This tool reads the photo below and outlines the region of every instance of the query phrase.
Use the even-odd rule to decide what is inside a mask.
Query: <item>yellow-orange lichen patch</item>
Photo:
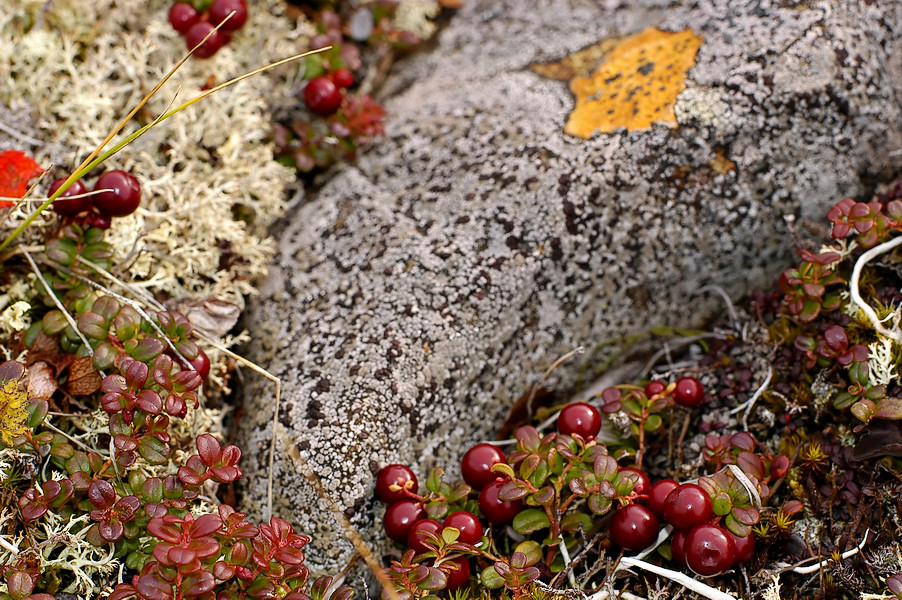
[[[693,66],[702,38],[688,29],[680,32],[667,32],[654,28],[650,28],[623,40],[609,52],[604,60],[590,77],[574,77],[569,84],[576,97],[576,105],[565,126],[565,133],[588,139],[597,132],[606,133],[624,127],[631,131],[648,128],[656,122],[676,127],[676,119],[673,109],[677,96],[685,87],[685,80],[689,69]]]

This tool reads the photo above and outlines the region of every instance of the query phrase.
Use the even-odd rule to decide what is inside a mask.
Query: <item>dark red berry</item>
[[[140,185],[136,178],[126,171],[120,170],[112,170],[104,173],[96,180],[93,190],[99,193],[93,194],[93,203],[96,209],[103,215],[110,217],[119,217],[131,214],[139,207],[141,199],[141,190]]]
[[[696,484],[686,483],[678,486],[669,492],[664,501],[663,510],[665,520],[677,529],[688,530],[711,519],[713,515],[712,500],[705,490]]]
[[[91,212],[84,222],[87,226],[105,230],[111,226],[111,216],[101,214],[97,212]]]
[[[406,544],[411,529],[414,523],[427,517],[426,513],[418,501],[410,500],[401,500],[390,505],[387,509],[383,518],[383,526],[388,537],[393,540],[401,544]]]
[[[691,408],[700,405],[704,399],[704,390],[703,386],[699,380],[693,377],[684,377],[677,380],[675,389],[672,394],[675,402],[682,406]]]
[[[750,533],[746,536],[742,537],[733,533],[728,529],[723,529],[732,540],[736,551],[735,561],[732,566],[739,566],[744,564],[750,560],[754,552],[755,542],[754,534]]]
[[[647,494],[651,487],[651,481],[647,474],[643,471],[634,467],[625,467],[618,470],[622,474],[634,474],[636,478],[633,489],[633,494],[643,495]]]
[[[671,553],[674,562],[681,567],[686,565],[685,554],[685,543],[687,532],[684,531],[676,530],[673,534],[671,541]]]
[[[347,88],[354,84],[354,77],[350,70],[346,69],[339,69],[331,74],[333,82],[340,88]]]
[[[703,524],[694,528],[687,534],[684,546],[685,557],[687,566],[698,575],[707,576],[717,575],[732,566],[736,558],[736,551],[733,541],[720,526],[712,524]]]
[[[646,385],[645,389],[644,389],[646,397],[650,398],[655,395],[663,392],[666,390],[666,386],[663,382],[657,381],[653,381]]]
[[[204,40],[207,35],[211,35],[208,39],[194,51],[193,56],[199,58],[208,58],[212,56],[225,44],[220,31],[214,31],[214,25],[208,21],[199,21],[190,27],[185,34],[186,45],[189,50],[193,49]]]
[[[504,452],[494,445],[487,443],[480,443],[470,448],[464,455],[461,461],[461,472],[465,482],[477,490],[494,481],[499,475],[491,470],[492,466],[498,463],[507,463]]]
[[[481,523],[477,517],[471,513],[466,511],[460,511],[449,514],[444,520],[443,526],[457,528],[460,532],[458,539],[459,542],[469,544],[475,544],[481,540],[483,535],[483,528]]]
[[[87,190],[85,185],[81,180],[77,180],[53,202],[52,207],[55,212],[64,216],[74,216],[88,209],[92,206],[92,200],[90,196],[86,196]],[[65,178],[54,180],[50,187],[48,195],[53,195],[65,181]],[[77,198],[69,198],[72,196],[81,196]]]
[[[327,76],[319,76],[310,80],[307,84],[304,90],[304,99],[307,106],[311,111],[318,114],[327,116],[336,112],[340,106],[343,98],[341,91],[337,85]]]
[[[665,499],[670,492],[680,484],[672,479],[664,479],[656,482],[651,486],[648,492],[648,496],[645,501],[646,506],[659,518],[664,518],[664,513],[663,508]]]
[[[566,405],[560,412],[557,427],[559,433],[570,435],[577,434],[586,439],[594,439],[600,430],[601,426],[601,419],[599,411],[593,406],[586,403],[579,402]]]
[[[206,381],[209,375],[211,368],[211,364],[209,359],[204,350],[198,349],[198,355],[189,361],[203,381]]]
[[[390,504],[409,498],[402,489],[394,490],[390,489],[392,485],[399,485],[401,488],[409,486],[409,490],[414,493],[417,493],[418,483],[417,478],[411,469],[405,465],[399,464],[391,464],[381,469],[377,475],[375,486],[377,497],[386,504]]]
[[[642,550],[650,546],[656,541],[659,531],[659,524],[657,519],[647,507],[637,504],[629,504],[615,511],[609,525],[609,533],[611,540],[625,550],[630,551]]]
[[[181,34],[185,34],[193,25],[199,21],[200,15],[190,3],[186,2],[177,2],[169,9],[168,18],[170,24],[174,30]]]
[[[235,11],[235,14],[222,25],[221,30],[230,31],[235,31],[243,27],[248,18],[248,12],[246,4],[244,0],[214,0],[209,10],[209,20],[214,25],[218,25],[224,21],[229,14]]]
[[[458,569],[449,570],[445,589],[450,590],[456,590],[462,587],[468,583],[470,576],[470,568],[469,563],[466,557],[460,557],[447,562],[456,564]]]
[[[437,521],[429,518],[416,521],[411,528],[407,538],[407,546],[419,553],[425,552],[429,550],[422,542],[429,540],[426,534],[431,533],[439,536],[443,526]]]
[[[478,504],[481,515],[492,524],[505,524],[511,522],[520,511],[523,504],[519,501],[506,501],[499,498],[500,489],[507,483],[500,480],[496,480],[484,487],[481,491],[478,497]]]

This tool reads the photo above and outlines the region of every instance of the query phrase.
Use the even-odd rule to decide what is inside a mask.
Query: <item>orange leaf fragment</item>
[[[694,65],[697,52],[703,39],[688,29],[680,32],[665,32],[653,27],[624,39],[613,48],[594,73],[587,77],[576,77],[571,80],[570,87],[576,97],[576,105],[565,126],[565,133],[588,139],[597,132],[610,133],[623,126],[630,131],[649,128],[656,121],[676,128],[676,119],[673,108],[678,95],[685,87],[685,79],[690,68]]]
[[[43,172],[42,168],[32,159],[23,152],[16,150],[7,150],[0,153],[0,198],[22,198],[28,190],[28,181]],[[0,199],[0,209],[15,205],[12,200]]]

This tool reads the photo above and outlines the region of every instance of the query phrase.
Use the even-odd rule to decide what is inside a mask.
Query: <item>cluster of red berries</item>
[[[322,75],[315,77],[308,82],[304,89],[304,101],[309,110],[319,115],[328,116],[335,113],[340,107],[344,99],[344,90],[354,84],[353,74],[347,69],[341,68],[327,75]]]
[[[633,492],[642,498],[639,502],[620,507],[614,514],[609,525],[609,535],[613,542],[628,551],[639,551],[649,547],[657,540],[661,521],[669,523],[675,530],[671,543],[673,561],[682,566],[687,566],[698,575],[707,576],[717,575],[728,569],[745,563],[750,559],[754,550],[754,535],[741,537],[716,523],[711,498],[703,488],[693,483],[679,483],[672,479],[664,479],[652,484],[647,476],[639,470],[634,469],[640,476]]]
[[[89,226],[105,229],[109,228],[113,217],[126,216],[136,211],[140,204],[141,196],[140,184],[134,176],[124,170],[110,170],[98,177],[93,186],[93,193],[89,194],[86,186],[83,181],[77,180],[53,202],[52,207],[55,212],[63,216],[79,220]],[[62,178],[54,181],[50,186],[49,195],[53,194],[66,180]]]
[[[209,35],[211,36],[192,55],[199,58],[210,58],[222,47],[231,42],[231,34],[243,27],[249,17],[245,0],[215,0],[211,3],[203,0],[196,0],[192,2],[176,2],[170,9],[168,16],[169,23],[176,31],[185,37],[186,45],[189,50],[198,45]],[[213,30],[222,23],[218,30]]]
[[[459,531],[458,543],[475,544],[481,540],[483,535],[483,527],[478,517],[467,511],[459,511],[448,514],[442,522],[429,518],[420,502],[414,499],[418,488],[417,478],[409,467],[399,464],[392,464],[381,469],[376,480],[376,494],[388,507],[383,519],[383,525],[387,536],[394,541],[403,544],[419,553],[429,550],[424,544],[428,533],[439,535],[445,527],[453,527]],[[446,589],[453,590],[458,589],[466,584],[470,576],[470,567],[467,559],[463,557],[452,560],[457,567],[448,574]]]

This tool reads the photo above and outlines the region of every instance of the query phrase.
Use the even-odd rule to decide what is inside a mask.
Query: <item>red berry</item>
[[[190,27],[185,34],[186,45],[189,50],[193,49],[204,40],[205,37],[213,32],[207,40],[194,51],[193,56],[199,58],[208,58],[212,56],[225,44],[220,31],[214,31],[214,25],[208,21],[199,21]]]
[[[703,386],[699,380],[693,377],[684,377],[677,380],[675,389],[672,394],[675,402],[682,406],[691,408],[700,405],[704,399],[704,390]]]
[[[646,385],[645,389],[644,389],[646,397],[650,398],[655,395],[663,392],[666,390],[666,386],[663,382],[657,381],[653,381]]]
[[[401,489],[394,491],[389,488],[395,484],[403,488],[409,486],[410,491],[416,493],[418,486],[417,478],[411,469],[405,465],[399,464],[391,464],[381,469],[377,475],[375,486],[377,496],[383,503],[390,504],[409,498]]]
[[[430,550],[422,543],[428,539],[425,533],[431,533],[439,536],[443,526],[437,521],[429,518],[416,521],[411,528],[407,538],[407,546],[419,553],[425,552]]]
[[[235,31],[243,27],[248,18],[248,12],[246,4],[244,0],[214,0],[209,10],[209,16],[210,22],[214,25],[218,25],[224,21],[229,14],[235,11],[235,14],[222,25],[221,30],[228,31]]]
[[[519,501],[508,501],[500,499],[498,495],[500,490],[507,482],[496,480],[484,487],[481,491],[478,497],[478,505],[481,513],[491,524],[505,524],[511,522],[520,511],[523,504]]]
[[[744,564],[750,560],[754,552],[755,542],[754,534],[750,533],[746,536],[742,537],[733,533],[728,529],[724,529],[728,536],[732,539],[736,552],[736,557],[733,566],[739,566]]]
[[[140,185],[136,178],[126,171],[120,170],[112,170],[104,173],[97,179],[94,185],[94,191],[98,191],[93,197],[94,206],[103,215],[110,217],[119,217],[131,214],[139,207],[141,198],[141,190]]]
[[[401,500],[390,505],[387,509],[383,518],[383,526],[388,537],[393,540],[401,544],[405,544],[413,524],[427,516],[425,511],[422,507],[419,502],[412,500]]]
[[[659,518],[664,518],[664,513],[663,508],[665,499],[670,492],[680,484],[672,479],[664,479],[656,482],[651,486],[648,492],[648,496],[645,502],[646,506]]]
[[[354,84],[354,78],[352,73],[347,69],[339,69],[331,74],[333,82],[340,88],[347,88]]]
[[[111,216],[101,214],[97,212],[91,212],[84,222],[87,226],[105,230],[111,226]]]
[[[168,16],[169,22],[173,29],[179,33],[184,35],[193,25],[199,21],[200,15],[190,3],[186,2],[176,2],[170,9]]]
[[[211,364],[209,359],[204,350],[198,349],[198,355],[189,361],[203,381],[206,381],[209,375],[211,368]]]
[[[304,99],[307,106],[312,112],[323,115],[330,115],[336,112],[341,104],[343,97],[340,89],[331,79],[326,76],[319,76],[310,80],[307,84],[304,90]]]
[[[593,406],[586,403],[578,402],[567,405],[560,411],[557,428],[559,433],[569,435],[577,434],[586,440],[595,438],[601,427],[601,419],[599,411]]]
[[[684,545],[686,563],[692,571],[699,575],[710,576],[721,573],[732,566],[736,558],[736,551],[733,541],[721,527],[713,524],[702,524],[691,530],[687,535]]]
[[[87,190],[85,185],[81,180],[77,180],[53,202],[52,207],[55,212],[64,216],[74,216],[88,209],[92,206],[92,200],[90,196],[86,196]],[[49,190],[48,195],[52,195],[62,184],[65,180],[65,177],[52,182]],[[77,198],[68,198],[72,196],[81,196]]]
[[[671,553],[674,562],[681,567],[686,565],[685,552],[685,540],[688,532],[678,530],[673,533],[671,541]]]
[[[609,533],[611,540],[625,550],[632,551],[642,550],[649,547],[656,541],[659,531],[659,524],[657,519],[649,509],[639,504],[629,504],[615,511],[609,525]]]
[[[499,475],[491,470],[492,466],[498,463],[507,463],[506,458],[503,452],[498,447],[488,443],[480,443],[470,448],[464,455],[461,461],[461,472],[464,479],[469,485],[476,489],[480,489],[494,481]]]
[[[469,563],[466,557],[460,557],[447,562],[453,563],[457,565],[457,569],[449,571],[445,589],[450,590],[456,590],[466,585],[469,580],[470,574],[470,568]]]
[[[622,474],[634,474],[636,477],[633,489],[633,494],[643,495],[647,494],[651,487],[651,481],[647,474],[643,471],[634,467],[625,467],[618,470]]]
[[[471,513],[466,511],[460,511],[449,514],[445,519],[443,523],[443,527],[453,527],[459,530],[460,534],[458,538],[459,543],[474,544],[480,541],[483,535],[483,528],[481,523],[477,517]]]
[[[703,488],[694,483],[685,483],[674,488],[665,498],[663,507],[664,519],[677,529],[688,530],[711,519],[713,515],[713,510],[711,498]]]

